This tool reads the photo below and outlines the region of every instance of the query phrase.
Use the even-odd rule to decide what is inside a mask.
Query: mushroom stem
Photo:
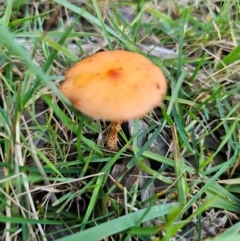
[[[121,122],[119,121],[113,121],[110,126],[110,128],[108,136],[107,143],[106,145],[109,150],[114,151],[118,150],[117,142],[118,140],[118,133],[121,128]]]

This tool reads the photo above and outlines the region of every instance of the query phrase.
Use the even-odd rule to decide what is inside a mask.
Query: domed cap
[[[64,81],[60,88],[61,92],[71,101],[75,108],[89,116],[105,120],[120,121],[124,121],[141,117],[148,113],[152,109],[158,105],[162,101],[167,90],[167,82],[161,70],[145,57],[137,53],[119,50],[107,51],[99,52],[78,62],[67,71]]]

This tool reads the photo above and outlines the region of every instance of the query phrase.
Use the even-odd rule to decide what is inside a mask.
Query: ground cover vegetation
[[[0,240],[59,240],[63,241],[80,240],[217,240],[239,240],[240,180],[239,176],[240,146],[239,109],[240,5],[238,1],[203,0],[101,1],[66,1],[59,0],[47,1],[0,1],[0,184]],[[105,146],[109,123],[85,116],[71,106],[70,102],[61,95],[59,88],[68,68],[80,59],[102,50],[121,49],[141,53],[162,69],[168,81],[168,91],[163,102],[144,118],[123,124],[119,136],[119,151],[108,151]]]

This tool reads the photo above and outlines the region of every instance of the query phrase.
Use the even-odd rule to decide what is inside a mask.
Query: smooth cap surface
[[[124,121],[141,117],[148,113],[152,109],[158,105],[162,101],[167,89],[167,82],[161,70],[145,57],[136,53],[120,50],[113,51],[105,51],[97,53],[80,61],[68,70],[63,83],[60,88],[61,92],[68,98],[77,109],[89,116],[105,120]]]

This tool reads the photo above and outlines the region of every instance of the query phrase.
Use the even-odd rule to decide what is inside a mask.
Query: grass
[[[240,206],[239,187],[239,164],[240,158],[239,131],[239,88],[240,31],[239,27],[240,5],[237,1],[90,1],[75,2],[54,0],[50,2],[15,1],[0,1],[0,177],[0,236],[2,240],[57,240],[61,241],[80,240],[209,240],[219,241],[228,239],[239,240],[239,210]],[[86,117],[71,106],[58,89],[67,69],[77,61],[102,49],[123,49],[143,54],[162,69],[168,80],[169,88],[163,104],[146,116],[132,124],[125,123],[120,133],[121,147],[118,152],[110,152],[103,147],[108,123]]]

